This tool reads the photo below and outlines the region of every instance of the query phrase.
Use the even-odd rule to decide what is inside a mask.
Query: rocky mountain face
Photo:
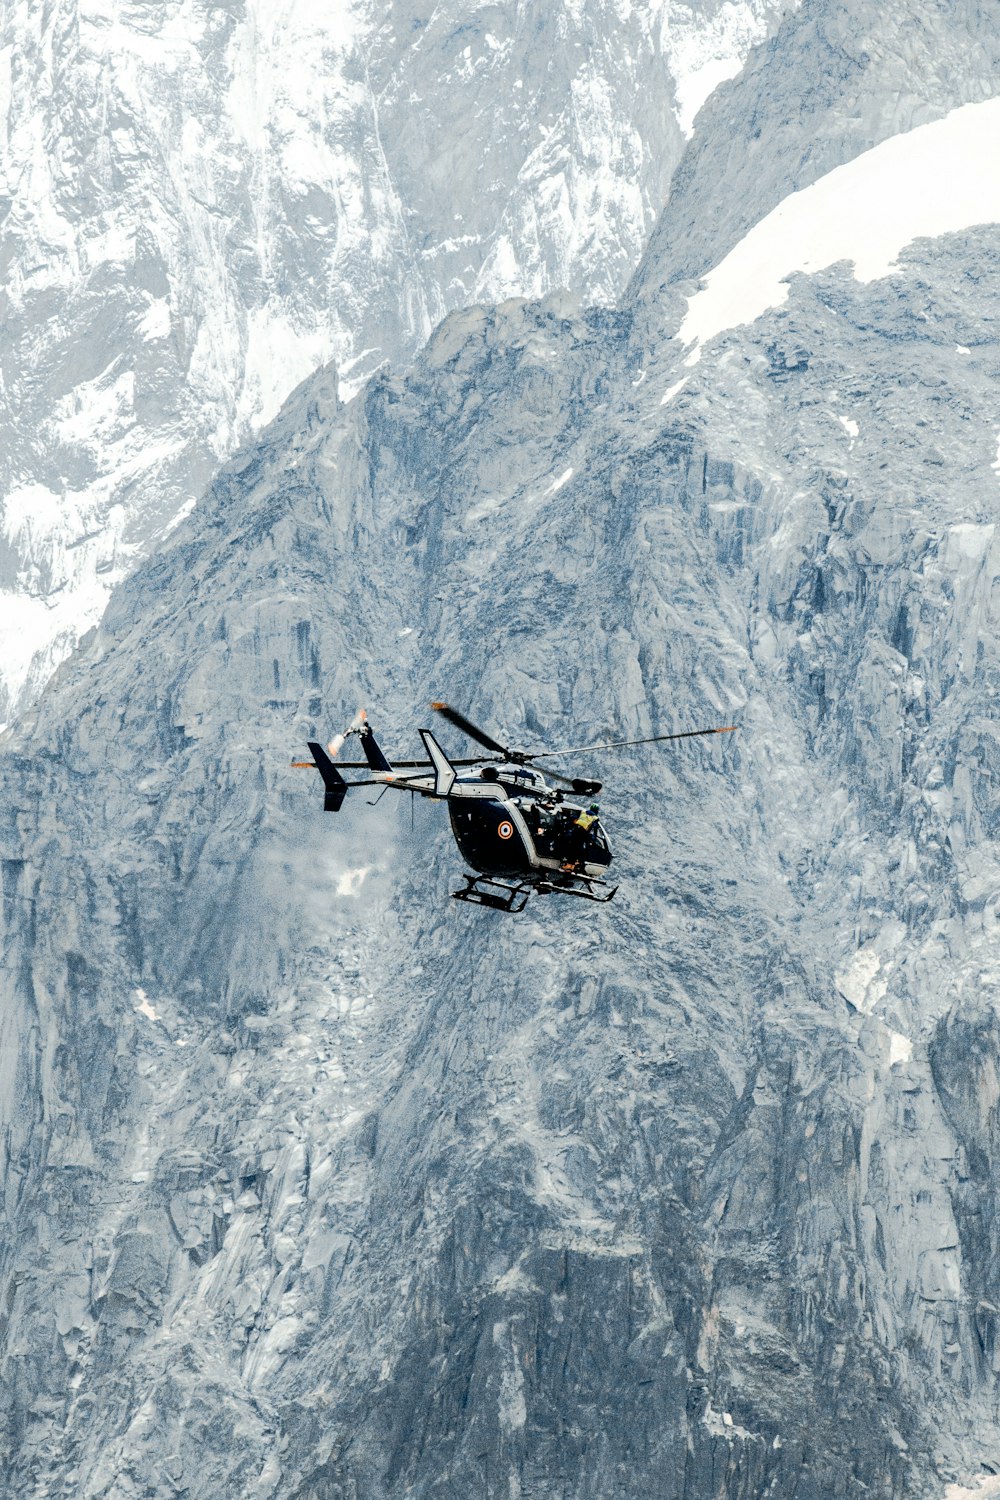
[[[383,363],[406,362],[450,307],[568,284],[590,301],[613,301],[636,264],[699,104],[788,6],[781,0],[726,0],[445,5],[353,0],[322,7],[308,2],[59,0],[49,5],[8,4],[0,17],[0,229],[3,247],[0,490],[0,724],[35,695],[78,638],[100,618],[110,590],[203,490],[215,468],[320,364],[334,359],[347,394]]]
[[[997,1401],[998,951],[997,652],[997,228],[985,225],[911,244],[891,274],[863,284],[845,264],[794,277],[786,304],[690,353],[673,334],[684,300],[662,259],[645,300],[589,311],[562,294],[451,313],[403,376],[380,372],[345,406],[331,368],[308,378],[267,429],[221,469],[202,503],[115,592],[106,618],[2,749],[0,808],[3,1186],[2,1462],[6,1492],[30,1497],[574,1497],[822,1497],[991,1495],[1000,1447]],[[622,889],[607,908],[536,897],[517,919],[449,903],[462,866],[439,808],[351,796],[337,817],[322,817],[316,783],[287,763],[366,704],[385,749],[412,755],[429,698],[445,695],[514,740],[558,744],[738,721],[733,737],[595,762]],[[735,109],[738,82],[702,115],[694,143]],[[706,176],[701,214],[729,216]],[[860,0],[844,14],[876,25]]]

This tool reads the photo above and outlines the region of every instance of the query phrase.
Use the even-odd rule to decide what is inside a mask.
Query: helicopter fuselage
[[[447,758],[429,731],[420,730],[434,771],[413,773],[394,767],[371,767],[372,783],[447,802],[452,830],[460,851],[471,867],[484,876],[506,878],[542,877],[559,872],[572,864],[581,876],[601,879],[613,858],[601,821],[595,818],[585,830],[576,823],[584,807],[566,801],[564,791],[552,788],[539,770],[514,762],[459,771]],[[373,748],[369,737],[365,748]]]
[[[495,785],[498,796],[487,800],[476,792],[463,797],[463,783],[481,782],[478,776],[458,779],[447,801],[452,830],[460,852],[472,868],[485,875],[511,878],[541,871],[559,871],[568,862],[575,862],[582,873],[600,878],[612,861],[612,854],[603,828],[597,819],[585,832],[575,824],[584,809],[558,799],[535,772],[527,785],[509,782],[503,769]]]
[[[596,812],[568,802],[564,789],[551,787],[541,772],[518,758],[488,762],[451,762],[429,730],[420,729],[428,761],[391,763],[383,754],[362,717],[361,737],[369,775],[367,781],[346,783],[321,743],[309,741],[313,764],[324,778],[324,810],[338,812],[351,785],[378,786],[447,802],[453,834],[462,855],[477,874],[465,876],[466,889],[452,893],[456,899],[510,911],[521,911],[529,889],[542,893],[558,891],[606,903],[616,894],[603,878],[613,856]],[[573,791],[598,790],[599,783],[572,783]],[[343,769],[359,769],[354,763],[343,763]]]

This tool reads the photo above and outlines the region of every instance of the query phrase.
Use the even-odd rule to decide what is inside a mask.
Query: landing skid
[[[565,872],[537,882],[536,889],[539,894],[555,893],[566,894],[603,904],[612,901],[619,887],[609,887],[607,883],[598,877],[589,876],[576,872]]]
[[[603,904],[613,899],[619,887],[610,887],[601,879],[576,872],[560,872],[542,880],[536,879],[513,884],[481,875],[464,874],[465,888],[452,894],[453,899],[483,906],[513,914],[523,912],[532,889],[540,895],[550,893],[570,895]]]
[[[487,877],[464,874],[465,889],[452,893],[453,899],[480,905],[514,914],[522,912],[530,895],[530,886],[522,884],[513,885]]]

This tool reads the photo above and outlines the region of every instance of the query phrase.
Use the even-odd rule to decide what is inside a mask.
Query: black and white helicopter
[[[603,783],[534,768],[537,760],[731,732],[733,726],[548,750],[526,751],[505,746],[446,703],[434,702],[432,708],[491,753],[464,759],[450,759],[429,729],[420,729],[428,759],[389,761],[375,740],[364,710],[326,747],[309,741],[312,761],[293,762],[294,767],[319,769],[325,788],[324,811],[338,812],[350,787],[379,786],[447,802],[452,829],[461,854],[477,873],[464,875],[465,887],[452,893],[454,898],[508,912],[521,912],[531,892],[572,895],[599,902],[609,902],[618,890],[604,879],[613,856],[594,801]],[[357,734],[366,760],[333,763],[346,739]],[[349,782],[339,773],[343,770],[367,770],[367,778]]]

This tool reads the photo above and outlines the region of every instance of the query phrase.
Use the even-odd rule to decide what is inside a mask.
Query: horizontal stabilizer
[[[340,774],[322,746],[316,742],[309,742],[308,747],[313,756],[314,762],[322,777],[325,789],[324,812],[338,812],[342,805],[348,789],[348,784]]]

